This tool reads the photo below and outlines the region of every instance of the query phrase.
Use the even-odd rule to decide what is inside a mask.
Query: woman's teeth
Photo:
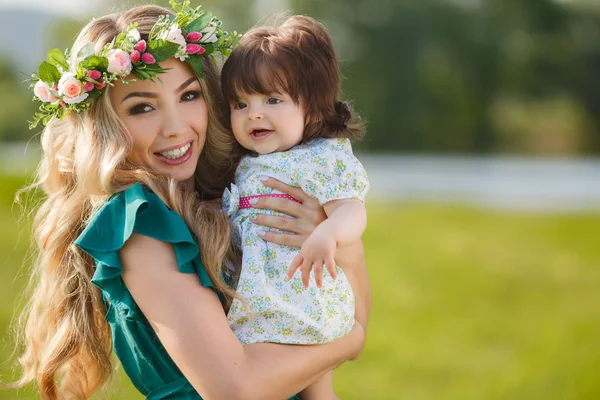
[[[181,157],[187,152],[191,145],[191,143],[188,143],[180,148],[158,153],[159,154],[166,158],[171,159],[177,159]]]

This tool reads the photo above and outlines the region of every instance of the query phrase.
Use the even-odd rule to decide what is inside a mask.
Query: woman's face
[[[199,82],[188,66],[179,60],[172,58],[160,64],[164,68],[169,69],[163,73],[153,80],[138,80],[124,84],[118,81],[110,91],[110,100],[119,117],[126,127],[133,141],[133,147],[129,157],[129,161],[157,172],[169,175],[177,181],[193,183],[193,177],[199,156],[204,146],[207,128],[207,108]]]

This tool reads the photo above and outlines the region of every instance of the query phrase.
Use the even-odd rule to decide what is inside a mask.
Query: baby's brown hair
[[[305,126],[302,142],[306,142],[316,138],[360,138],[364,132],[364,124],[354,112],[348,102],[339,101],[341,75],[338,61],[330,35],[324,26],[312,18],[305,16],[292,16],[277,26],[263,26],[251,29],[244,35],[223,66],[221,77],[222,89],[225,98],[230,104],[234,104],[240,94],[268,94],[286,91],[296,104],[302,104],[306,109]]]

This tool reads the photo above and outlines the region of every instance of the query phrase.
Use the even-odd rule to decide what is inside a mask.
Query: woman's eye
[[[181,101],[191,101],[195,99],[200,96],[200,92],[198,91],[190,91],[185,93],[184,93],[181,98]]]
[[[130,110],[130,114],[132,115],[137,114],[144,114],[149,112],[153,110],[153,108],[151,105],[147,104],[143,103],[145,104],[139,104],[135,106]]]
[[[234,109],[240,110],[245,108],[248,106],[244,103],[238,102],[239,103],[235,103],[233,107],[234,107]]]
[[[282,101],[280,99],[274,98],[269,98],[267,101],[268,104],[278,104]]]

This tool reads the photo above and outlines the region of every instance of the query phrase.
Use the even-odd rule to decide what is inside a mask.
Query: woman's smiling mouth
[[[189,142],[177,148],[172,149],[160,152],[154,153],[157,158],[163,162],[170,165],[178,165],[183,163],[188,160],[191,156],[193,149],[193,141],[189,141]]]

